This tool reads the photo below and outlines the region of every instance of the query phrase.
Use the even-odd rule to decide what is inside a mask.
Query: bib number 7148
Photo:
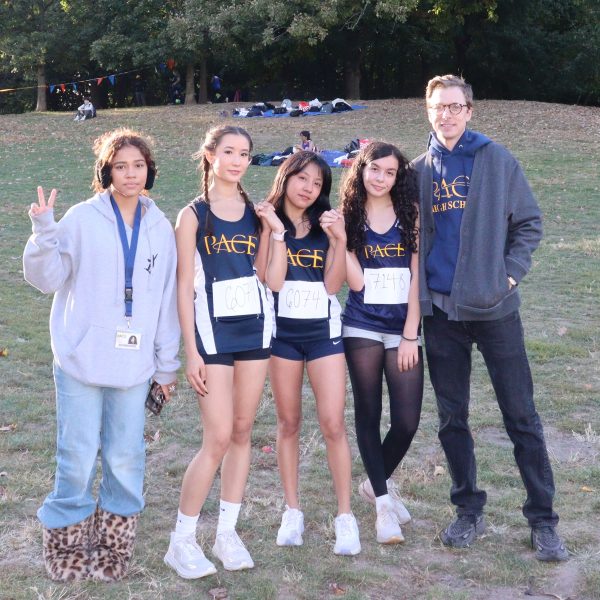
[[[377,269],[364,269],[364,276],[365,287],[364,294],[364,300],[365,304],[400,304],[407,303],[411,277],[409,268],[379,268]]]

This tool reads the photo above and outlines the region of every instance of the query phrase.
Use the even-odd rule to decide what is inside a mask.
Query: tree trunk
[[[208,102],[208,98],[207,83],[208,75],[207,60],[205,54],[202,54],[200,62],[199,89],[199,103],[203,104]]]
[[[188,63],[186,66],[186,80],[185,101],[185,105],[193,105],[197,104],[195,96],[194,75],[194,64]]]
[[[115,80],[115,84],[110,84],[110,80],[102,84],[111,86],[116,107],[128,107],[128,82],[126,77],[117,77]],[[111,90],[110,86],[108,89]]]
[[[46,65],[42,64],[37,66],[37,104],[35,110],[39,112],[47,110],[47,90],[46,83],[45,66]]]
[[[344,74],[345,96],[346,99],[356,99],[360,98],[360,81],[361,77],[360,72],[360,52],[356,47],[354,53],[345,60],[344,67]]]

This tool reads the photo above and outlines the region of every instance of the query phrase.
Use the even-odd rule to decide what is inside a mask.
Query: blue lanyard
[[[119,233],[122,245],[125,265],[125,288],[124,292],[125,306],[125,316],[129,318],[132,316],[133,294],[132,279],[141,221],[141,202],[138,200],[135,214],[131,240],[131,245],[129,245],[125,228],[125,224],[118,206],[111,194],[111,201],[112,207],[116,216]]]

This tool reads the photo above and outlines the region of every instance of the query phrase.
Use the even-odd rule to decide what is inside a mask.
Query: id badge
[[[407,303],[411,277],[409,268],[380,268],[378,269],[364,269],[364,276],[365,287],[364,294],[364,300],[365,304],[402,304]]]
[[[285,281],[283,286],[278,295],[278,316],[287,318],[300,319],[325,319],[328,317],[329,299],[323,282],[290,281]]]
[[[214,317],[235,317],[260,314],[262,312],[258,287],[259,283],[255,276],[248,276],[229,280],[217,281],[212,283]]]
[[[141,332],[129,329],[117,329],[115,347],[116,349],[131,350],[140,350],[141,339],[142,335]]]

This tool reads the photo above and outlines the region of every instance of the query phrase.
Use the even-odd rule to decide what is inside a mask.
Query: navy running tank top
[[[401,334],[403,330],[408,308],[408,293],[411,279],[410,266],[412,252],[402,243],[402,233],[397,220],[386,233],[380,234],[367,227],[365,229],[365,244],[355,252],[362,268],[366,284],[359,293],[350,289],[342,318],[344,325],[382,333]]]
[[[242,218],[234,222],[223,220],[210,211],[209,204],[199,197],[190,205],[197,217],[199,222],[196,239],[195,278],[195,317],[197,333],[207,354],[228,353],[271,347],[272,319],[264,287],[255,274],[254,262],[258,247],[258,221],[253,209],[246,205]],[[207,216],[211,231],[206,230]]]
[[[335,295],[329,295],[325,289],[324,280],[327,253],[329,249],[329,242],[326,234],[322,230],[312,231],[300,239],[286,236],[287,270],[284,285],[279,293],[268,290],[268,296],[273,309],[274,319],[274,337],[291,342],[300,343],[330,339],[341,336],[341,307]]]

